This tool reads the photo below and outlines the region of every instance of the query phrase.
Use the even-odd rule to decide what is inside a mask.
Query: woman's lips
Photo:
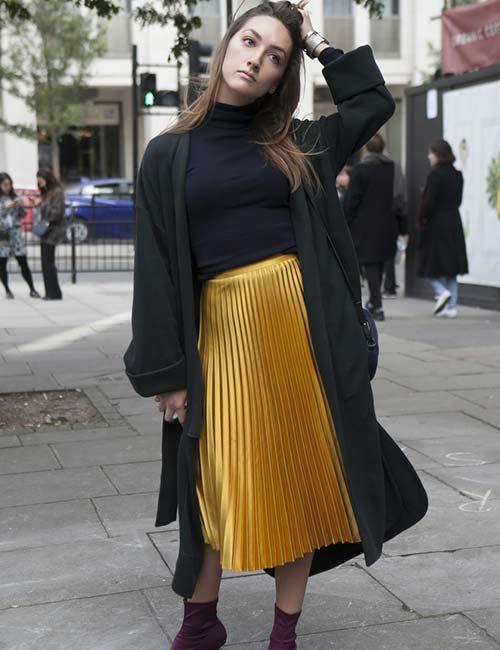
[[[255,78],[247,72],[240,70],[237,72],[244,78],[250,81],[255,81]]]

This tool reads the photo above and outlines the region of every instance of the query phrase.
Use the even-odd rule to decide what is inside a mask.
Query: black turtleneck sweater
[[[207,279],[225,270],[259,260],[281,252],[296,252],[296,244],[289,211],[290,186],[287,177],[263,157],[257,145],[251,142],[251,129],[257,102],[244,106],[237,106],[216,102],[214,108],[200,127],[192,130],[190,136],[190,147],[185,188],[190,240],[199,279]],[[344,54],[341,50],[330,47],[324,49],[318,57],[323,66]]]

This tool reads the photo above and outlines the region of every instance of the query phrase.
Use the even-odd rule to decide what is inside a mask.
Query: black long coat
[[[293,120],[297,142],[302,148],[325,151],[313,159],[324,189],[313,193],[301,188],[290,194],[290,209],[304,285],[304,297],[314,350],[336,427],[352,503],[363,543],[330,545],[315,552],[310,575],[327,570],[363,552],[369,565],[380,557],[383,541],[416,523],[427,512],[426,494],[409,461],[376,421],[368,372],[366,343],[340,268],[327,240],[324,219],[359,300],[361,296],[357,261],[349,230],[338,202],[334,179],[350,154],[361,147],[394,112],[394,104],[368,46],[361,47],[330,63],[322,70],[340,112],[312,121]],[[204,547],[196,491],[196,461],[202,420],[203,388],[198,348],[200,284],[194,271],[188,233],[184,188],[190,133],[165,134],[152,139],[142,161],[137,187],[137,233],[132,322],[133,338],[124,356],[126,371],[137,393],[146,397],[187,386],[188,408],[184,424],[163,422],[162,466],[156,525],[161,527],[175,520],[178,511],[180,543],[172,587],[180,596],[191,597],[202,565]]]
[[[463,185],[463,174],[451,164],[438,165],[429,173],[425,187],[420,217],[419,262],[418,276],[434,278],[441,277],[453,277],[469,273],[464,232],[459,211],[459,207],[462,201]]]
[[[395,256],[396,251],[396,243],[399,231],[398,220],[393,208],[393,196],[395,169],[395,163],[384,156],[369,155],[353,168],[352,174],[346,201],[346,215],[360,264],[382,262]]]

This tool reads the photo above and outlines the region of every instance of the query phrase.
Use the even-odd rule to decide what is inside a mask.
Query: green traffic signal
[[[153,92],[151,91],[147,91],[144,96],[144,104],[147,108],[148,107],[154,106],[155,102],[155,96]]]

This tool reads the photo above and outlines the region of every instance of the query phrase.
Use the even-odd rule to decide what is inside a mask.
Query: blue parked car
[[[66,217],[68,224],[66,231],[66,240],[71,241],[71,229],[74,229],[76,241],[79,243],[98,238],[133,238],[134,234],[133,211],[133,184],[131,180],[120,178],[114,178],[92,179],[82,178],[79,185],[66,191]]]

